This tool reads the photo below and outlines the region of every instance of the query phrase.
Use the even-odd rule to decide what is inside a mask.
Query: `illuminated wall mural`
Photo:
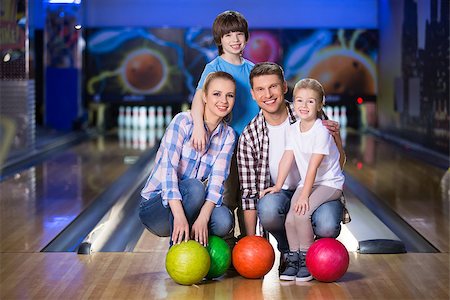
[[[87,50],[87,62],[86,67],[88,76],[86,80],[86,89],[88,97],[96,101],[143,101],[160,96],[169,97],[167,101],[174,101],[174,96],[181,98],[184,94],[183,83],[186,77],[183,55],[183,30],[177,29],[155,28],[151,29],[137,28],[125,28],[121,29],[108,29],[92,30],[88,31]]]
[[[200,28],[95,28],[87,31],[86,66],[86,90],[88,100],[108,102],[127,101],[138,101],[175,103],[189,101],[192,97],[205,64],[217,56],[217,49],[210,29]],[[254,62],[271,61],[276,62],[283,66],[290,90],[299,79],[306,77],[314,77],[322,82],[328,97],[327,102],[337,105],[347,105],[349,114],[357,114],[356,99],[364,96],[364,100],[375,102],[377,94],[377,71],[376,66],[378,50],[378,30],[354,29],[291,29],[281,30],[260,28],[250,31],[250,38],[244,52],[244,57]],[[358,126],[358,120],[350,121],[350,125]]]

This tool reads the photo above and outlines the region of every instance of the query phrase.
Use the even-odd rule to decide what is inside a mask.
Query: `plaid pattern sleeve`
[[[187,126],[188,119],[181,114],[178,114],[167,128],[163,138],[160,143],[160,147],[163,152],[160,164],[161,169],[160,170],[162,177],[166,179],[160,182],[162,194],[163,204],[167,205],[169,200],[182,199],[178,186],[178,168],[181,158],[181,152],[186,134],[185,129]]]
[[[264,119],[262,112],[260,112],[247,126],[244,130],[239,139],[237,157],[239,175],[242,191],[242,206],[243,210],[255,210],[257,201],[259,198],[259,193],[266,185],[270,184],[270,177],[268,161],[268,137]]]
[[[206,192],[205,199],[214,203],[218,206],[222,204],[224,188],[224,183],[229,174],[230,170],[230,166],[236,140],[236,134],[234,130],[228,126],[223,126],[223,137],[221,137],[221,143],[218,143],[211,146],[217,148],[217,153],[216,158],[212,166],[211,171],[208,178],[208,182],[206,188]]]

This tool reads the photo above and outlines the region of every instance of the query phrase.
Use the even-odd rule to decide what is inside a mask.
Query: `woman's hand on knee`
[[[192,227],[191,238],[195,240],[204,246],[207,246],[208,240],[208,220],[204,218],[200,215],[194,223]]]
[[[180,215],[178,216],[174,216],[173,231],[172,236],[172,240],[174,244],[178,244],[182,242],[183,240],[188,242],[189,238],[189,225],[185,215]]]

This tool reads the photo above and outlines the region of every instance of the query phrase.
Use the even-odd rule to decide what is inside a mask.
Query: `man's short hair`
[[[281,82],[285,82],[284,76],[284,72],[281,66],[275,63],[271,62],[263,62],[255,64],[255,65],[251,71],[249,77],[250,82],[252,89],[253,87],[253,78],[260,76],[267,75],[277,75]]]

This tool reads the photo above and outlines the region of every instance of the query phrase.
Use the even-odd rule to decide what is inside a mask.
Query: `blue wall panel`
[[[338,1],[332,0],[261,0],[257,1],[251,0],[236,0],[222,1],[198,0],[83,0],[85,27],[136,26],[150,27],[154,26],[189,27],[193,26],[210,27],[216,15],[225,10],[237,10],[244,14],[253,28],[358,28],[376,29],[378,25],[378,0],[342,0]],[[42,0],[29,0],[30,6],[30,23],[37,28],[43,28],[45,19]]]

